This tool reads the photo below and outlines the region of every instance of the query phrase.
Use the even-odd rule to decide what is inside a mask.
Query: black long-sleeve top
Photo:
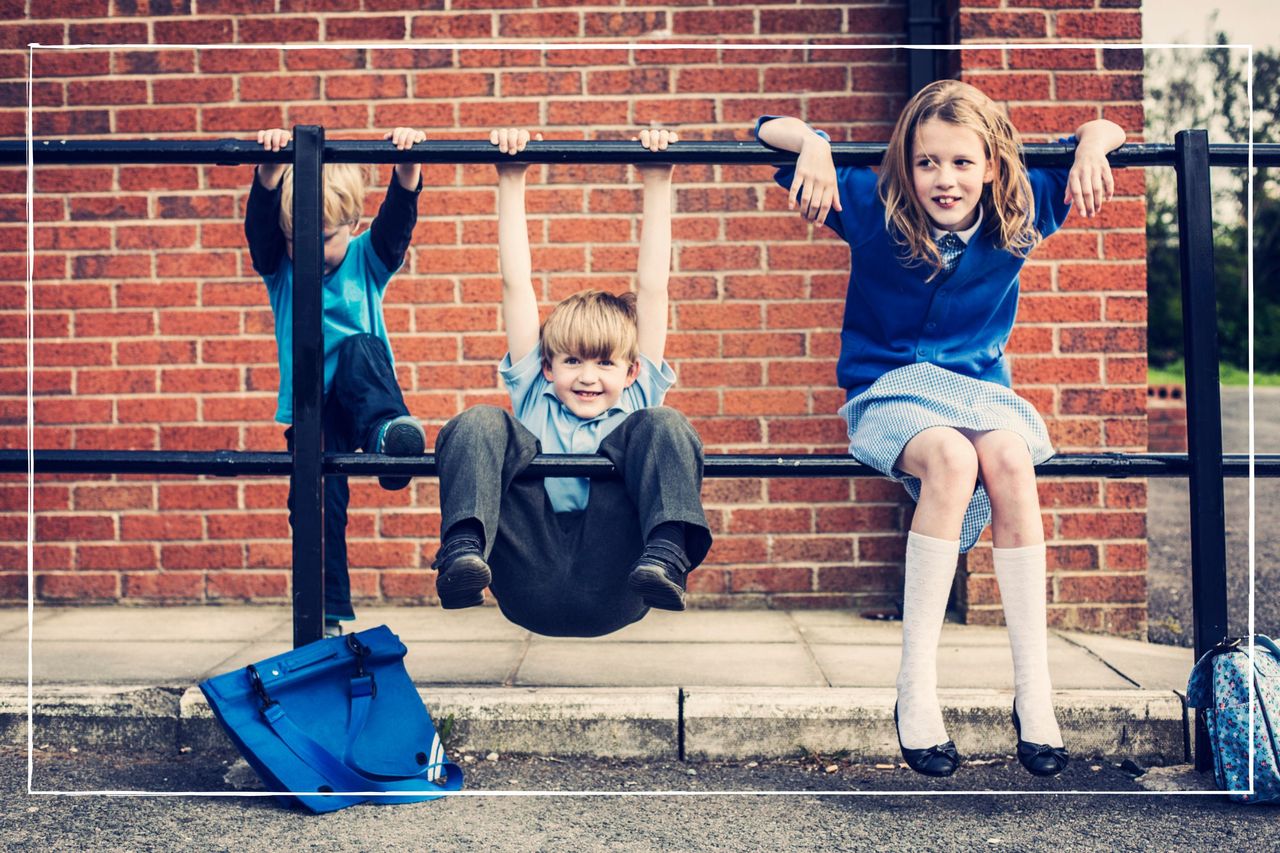
[[[395,270],[403,263],[418,216],[417,203],[422,187],[421,177],[414,191],[404,189],[393,172],[386,196],[370,226],[370,241],[375,252],[389,270]],[[247,205],[244,225],[253,267],[264,278],[276,273],[286,248],[286,239],[279,225],[280,186],[271,191],[262,186],[255,173]]]

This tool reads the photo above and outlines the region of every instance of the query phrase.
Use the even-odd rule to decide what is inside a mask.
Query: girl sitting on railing
[[[764,144],[798,153],[797,164],[779,169],[774,177],[808,220],[826,223],[851,246],[852,258],[837,373],[848,398],[840,413],[847,421],[851,455],[903,483],[917,503],[908,537],[905,570],[902,652],[894,713],[902,754],[912,769],[931,776],[951,775],[962,760],[947,733],[937,695],[936,652],[959,552],[970,550],[989,521],[993,529],[993,557],[1012,648],[1015,682],[1013,720],[1020,762],[1034,775],[1056,775],[1069,761],[1053,708],[1047,658],[1045,581],[1047,557],[1033,466],[1054,454],[1045,425],[1034,408],[1012,391],[1005,349],[1016,314],[1019,271],[1032,248],[1059,228],[1075,200],[1090,217],[1115,190],[1106,153],[1124,143],[1124,130],[1108,120],[1092,120],[1078,128],[1072,169],[1029,169],[1021,162],[1017,130],[985,94],[965,83],[946,79],[929,85],[911,99],[896,123],[878,176],[868,168],[834,167],[828,138],[796,118],[761,117],[756,136]]]

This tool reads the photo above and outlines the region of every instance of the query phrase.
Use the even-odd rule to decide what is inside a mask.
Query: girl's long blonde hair
[[[942,259],[932,235],[930,220],[914,193],[912,152],[920,125],[933,118],[972,130],[980,137],[993,170],[993,180],[983,188],[981,203],[984,220],[983,230],[993,231],[996,246],[1024,258],[1042,238],[1035,226],[1033,197],[1027,171],[1020,154],[1020,140],[1016,129],[990,98],[973,86],[956,80],[939,80],[924,87],[906,105],[895,126],[882,163],[877,189],[886,210],[886,227],[904,249],[903,260],[908,266],[923,262],[932,267],[931,279],[943,269]]]

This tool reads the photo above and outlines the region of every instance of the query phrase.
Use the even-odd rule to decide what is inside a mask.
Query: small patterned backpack
[[[1187,698],[1190,707],[1204,709],[1213,758],[1216,784],[1235,802],[1257,803],[1280,800],[1280,647],[1270,638],[1259,634],[1254,637],[1254,660],[1251,674],[1247,638],[1227,638],[1205,654],[1194,666],[1189,680]],[[1249,779],[1250,707],[1253,715],[1253,765],[1252,786]]]

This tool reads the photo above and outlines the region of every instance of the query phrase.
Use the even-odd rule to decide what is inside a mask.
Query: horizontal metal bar
[[[290,453],[221,451],[202,452],[170,451],[93,451],[35,450],[35,471],[41,474],[81,474],[118,473],[164,475],[168,474],[228,476],[257,475],[289,475],[292,470],[292,457]],[[27,472],[27,452],[23,450],[0,450],[0,473]]]
[[[525,151],[515,157],[502,154],[485,140],[429,140],[402,152],[386,141],[328,140],[324,144],[323,162],[390,163],[490,163],[499,162],[612,164],[625,163],[666,162],[689,164],[752,164],[779,165],[793,162],[796,155],[769,148],[753,141],[686,141],[663,152],[650,152],[635,142],[612,140],[530,142]],[[186,163],[224,165],[259,163],[293,163],[293,144],[277,152],[265,151],[258,143],[237,139],[213,140],[36,140],[32,152],[37,165],[68,164],[158,164]],[[1108,156],[1114,166],[1166,166],[1174,164],[1174,145],[1139,143],[1125,145]],[[842,142],[831,145],[834,158],[839,164],[878,165],[886,148],[886,143]],[[1075,148],[1071,144],[1037,143],[1023,146],[1029,166],[1069,165]],[[1247,144],[1222,143],[1209,146],[1211,166],[1242,167],[1247,164]],[[26,162],[25,141],[0,141],[0,165],[20,165]],[[1280,144],[1254,145],[1254,162],[1257,167],[1280,166]]]
[[[216,451],[212,452],[36,450],[34,467],[39,474],[128,474],[241,476],[245,475],[287,475],[292,471],[290,453]],[[712,454],[705,457],[704,475],[708,477],[832,477],[881,476],[878,472],[845,455]],[[1036,467],[1038,476],[1158,477],[1187,477],[1190,469],[1188,454],[1137,454],[1105,453],[1101,454],[1061,454]],[[416,457],[392,457],[373,454],[325,454],[325,473],[358,476],[382,476],[393,474],[432,476],[437,475],[434,453]],[[530,477],[563,476],[605,478],[615,475],[612,462],[599,455],[543,455],[536,457],[525,474]],[[0,450],[0,473],[23,473],[28,469],[25,450]],[[1256,477],[1280,477],[1280,454],[1257,454],[1253,459]],[[1247,454],[1223,454],[1224,477],[1243,478],[1249,475]]]

